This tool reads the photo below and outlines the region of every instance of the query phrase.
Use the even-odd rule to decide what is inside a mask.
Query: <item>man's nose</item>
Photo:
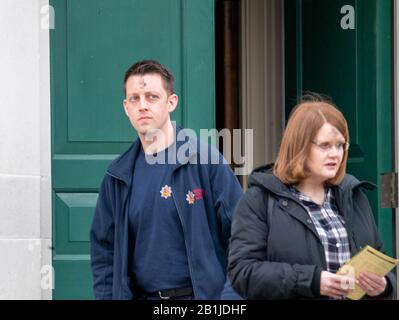
[[[139,108],[140,112],[142,110],[147,110],[148,108],[147,103],[145,99],[145,97],[140,97]]]

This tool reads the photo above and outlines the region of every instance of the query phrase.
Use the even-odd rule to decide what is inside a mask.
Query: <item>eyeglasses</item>
[[[331,151],[334,146],[338,152],[345,151],[347,151],[349,148],[350,144],[347,142],[343,143],[331,144],[326,142],[322,142],[322,143],[312,141],[312,143],[316,145],[321,151],[326,152]]]

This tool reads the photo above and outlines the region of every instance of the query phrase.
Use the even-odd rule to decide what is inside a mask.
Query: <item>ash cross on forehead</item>
[[[140,84],[141,89],[145,88],[147,84],[145,83],[147,82],[145,82],[143,77],[141,77],[139,81],[139,86]]]
[[[330,130],[329,134],[335,136],[339,135],[340,133],[335,127],[331,127]]]

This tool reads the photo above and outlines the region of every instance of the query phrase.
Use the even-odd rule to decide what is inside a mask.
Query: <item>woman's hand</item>
[[[377,296],[381,294],[385,291],[387,284],[387,282],[385,278],[369,272],[360,272],[356,280],[356,284],[360,286],[366,293],[369,296],[373,297]]]
[[[321,271],[320,288],[320,294],[322,295],[331,297],[337,299],[342,299],[347,296],[350,292],[354,290],[355,284],[355,279],[352,277],[334,274],[327,271]]]

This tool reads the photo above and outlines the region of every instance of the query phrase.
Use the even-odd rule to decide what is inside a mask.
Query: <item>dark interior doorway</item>
[[[231,134],[233,129],[240,128],[239,109],[239,37],[240,31],[239,16],[240,0],[216,0],[215,5],[215,38],[216,82],[216,129],[219,131],[226,128],[230,130]],[[219,147],[220,152],[228,152],[228,150],[223,150],[223,144],[220,140]],[[232,162],[231,166],[233,170],[236,165]],[[233,144],[230,148],[232,151]]]

